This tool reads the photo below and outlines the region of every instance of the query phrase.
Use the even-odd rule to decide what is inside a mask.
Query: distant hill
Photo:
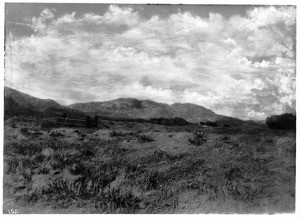
[[[5,117],[22,115],[29,116],[54,116],[59,113],[68,112],[66,113],[84,114],[81,112],[79,112],[73,109],[67,108],[69,107],[62,106],[53,100],[49,99],[43,99],[37,98],[8,87],[4,87],[4,113]]]
[[[144,119],[157,118],[169,118],[180,117],[190,122],[211,121],[215,121],[222,117],[216,114],[212,111],[201,106],[196,105],[188,103],[184,104],[177,103],[170,105],[162,103],[158,103],[153,101],[147,100],[139,100],[131,98],[121,98],[116,100],[101,102],[79,103],[69,105],[70,108],[82,111],[88,114],[95,115],[95,114],[105,116],[115,117],[132,118],[140,118]]]
[[[52,108],[59,107],[61,106],[56,102],[54,100],[48,99],[40,99],[18,91],[8,87],[5,87],[4,90],[4,97],[5,99],[9,99],[19,106],[19,107],[33,110],[40,111],[44,111],[49,108],[54,107]]]
[[[149,100],[140,100],[132,98],[120,98],[115,100],[100,102],[78,103],[67,106],[62,106],[53,100],[36,98],[8,87],[5,87],[4,92],[4,113],[5,117],[10,116],[26,115],[27,116],[40,116],[49,117],[56,116],[63,113],[68,113],[68,116],[73,116],[96,115],[115,118],[142,119],[161,118],[182,118],[191,123],[198,123],[202,121],[211,121],[216,122],[220,127],[227,123],[231,126],[238,126],[243,124],[246,122],[236,118],[228,117],[216,114],[212,111],[204,107],[189,103],[176,103],[170,105]]]

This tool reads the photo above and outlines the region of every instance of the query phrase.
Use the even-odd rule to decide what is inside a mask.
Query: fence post
[[[89,127],[90,127],[90,116],[86,116],[86,126]]]

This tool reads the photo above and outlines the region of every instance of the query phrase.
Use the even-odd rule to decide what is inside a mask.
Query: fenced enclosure
[[[63,113],[61,117],[56,117],[56,124],[61,126],[74,127],[89,127],[87,128],[97,127],[98,125],[98,116],[96,116],[93,118],[92,118],[89,116],[85,116],[85,118],[80,118],[68,117],[66,113]]]
[[[93,118],[87,115],[88,116],[78,116],[74,117],[71,113],[71,116],[67,116],[67,113],[62,113],[62,115],[58,117],[54,117],[56,118],[56,124],[60,126],[75,127],[86,127],[91,128],[96,127],[103,121],[125,122],[147,123],[162,125],[167,126],[180,126],[189,125],[191,124],[182,118],[177,117],[173,118],[157,118],[145,119],[139,118],[135,119],[129,118],[125,118],[111,117],[101,116],[95,115]]]

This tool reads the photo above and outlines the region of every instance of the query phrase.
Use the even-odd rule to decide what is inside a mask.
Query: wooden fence
[[[98,127],[98,124],[105,120],[109,121],[120,122],[127,122],[148,123],[161,125],[170,126],[182,126],[189,125],[191,124],[184,119],[179,117],[171,118],[159,118],[143,119],[139,118],[135,119],[126,118],[122,118],[99,116],[97,115],[92,118],[89,116],[85,116],[85,118],[81,117],[67,117],[67,113],[63,113],[61,117],[56,117],[56,124],[61,126],[76,127],[86,127],[90,128],[94,127]]]
[[[56,124],[61,126],[76,127],[90,127],[88,128],[97,127],[98,125],[98,116],[95,116],[93,119],[89,116],[85,116],[87,117],[80,119],[82,118],[77,118],[67,117],[67,114],[63,112],[62,117],[56,117]]]

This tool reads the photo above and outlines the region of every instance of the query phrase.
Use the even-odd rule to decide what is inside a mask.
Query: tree
[[[272,116],[267,118],[266,120],[266,124],[269,128],[274,129],[281,129],[285,130],[290,129],[296,129],[296,116],[290,113],[284,113],[286,114],[276,115]]]

